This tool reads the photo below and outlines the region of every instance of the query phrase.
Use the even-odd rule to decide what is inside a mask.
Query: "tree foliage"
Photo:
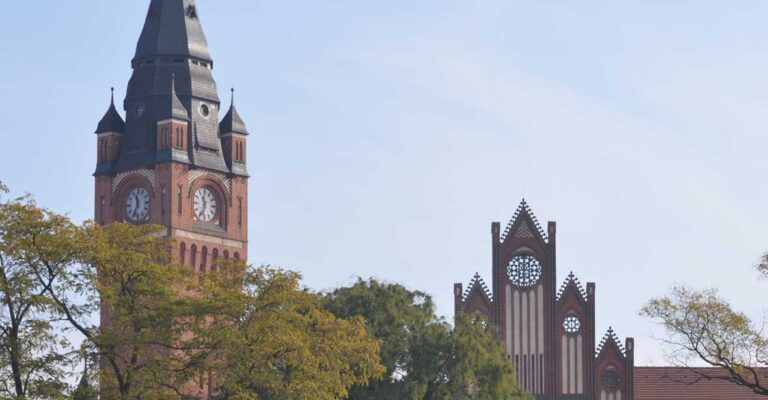
[[[378,378],[384,370],[379,363],[379,341],[369,336],[362,318],[339,318],[322,308],[322,296],[300,288],[300,274],[268,267],[236,269],[226,268],[222,274],[211,278],[214,282],[210,304],[221,302],[226,312],[219,314],[210,322],[208,331],[220,352],[213,355],[212,360],[220,380],[216,383],[221,389],[221,398],[244,400],[295,400],[310,399],[329,400],[346,398],[349,387],[355,384],[365,384],[372,378]],[[234,286],[242,290],[231,290]]]
[[[54,305],[44,294],[56,282],[57,276],[45,277],[38,275],[36,269],[42,258],[52,265],[68,264],[77,257],[77,251],[72,248],[71,241],[76,228],[67,218],[38,207],[28,196],[0,204],[0,304],[0,374],[5,378],[0,378],[0,398],[47,399],[59,398],[66,389],[65,375],[62,371],[66,365],[68,344],[57,327],[51,312]],[[5,187],[0,184],[0,191],[7,191]]]
[[[719,297],[718,292],[713,289],[698,291],[676,286],[667,296],[652,299],[642,308],[641,315],[659,321],[668,334],[664,341],[670,348],[669,358],[677,365],[688,368],[700,380],[724,380],[750,389],[758,394],[768,396],[768,384],[759,368],[768,366],[768,341],[763,334],[762,328],[755,325],[746,314],[734,310],[729,303]],[[708,366],[716,367],[727,372],[727,374],[710,373],[705,370],[693,368],[694,364],[702,362]]]
[[[386,370],[384,377],[366,386],[357,385],[350,392],[350,400],[381,400],[482,399],[493,399],[497,400],[524,398],[516,388],[511,364],[505,360],[500,344],[494,340],[486,324],[480,318],[458,317],[455,330],[436,316],[433,302],[430,296],[418,291],[411,291],[400,285],[382,283],[375,280],[365,281],[360,280],[353,286],[339,289],[327,295],[325,301],[326,307],[340,317],[363,316],[374,336],[382,340],[381,357]]]

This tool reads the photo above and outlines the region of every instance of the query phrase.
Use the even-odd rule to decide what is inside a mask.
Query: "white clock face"
[[[207,188],[201,188],[195,193],[194,200],[194,211],[197,219],[204,222],[212,222],[216,216],[217,210],[217,204],[216,199],[212,191]]]
[[[139,187],[133,189],[128,195],[126,202],[126,209],[128,218],[132,221],[137,222],[141,222],[146,221],[149,215],[150,199],[148,191],[143,188]]]

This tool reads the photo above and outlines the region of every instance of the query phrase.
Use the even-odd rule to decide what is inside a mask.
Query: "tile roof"
[[[700,380],[696,370],[711,376],[727,376],[726,372],[717,368],[698,368],[693,371],[686,368],[676,367],[634,367],[634,376],[635,400],[754,400],[763,400],[768,399],[765,395],[759,395],[748,389],[723,380],[716,379],[712,380]],[[768,383],[768,369],[762,369],[760,375]]]

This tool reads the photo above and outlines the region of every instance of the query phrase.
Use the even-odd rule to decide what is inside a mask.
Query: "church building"
[[[635,341],[631,338],[621,341],[612,329],[598,337],[595,327],[596,285],[590,282],[584,287],[572,272],[558,287],[557,276],[557,224],[550,221],[544,230],[524,199],[504,230],[497,221],[491,224],[492,253],[491,288],[477,273],[465,289],[461,283],[454,284],[455,313],[479,313],[495,325],[507,357],[514,366],[518,385],[538,400],[753,400],[765,398],[748,389],[722,379],[701,379],[701,374],[726,378],[725,372],[715,368],[693,370],[674,367],[635,367]],[[768,371],[764,371],[760,379],[768,380]]]

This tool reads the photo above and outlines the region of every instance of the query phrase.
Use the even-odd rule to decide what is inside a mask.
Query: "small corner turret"
[[[97,144],[98,148],[97,153],[97,167],[95,175],[102,175],[111,173],[113,168],[114,162],[117,160],[120,150],[121,139],[125,131],[125,122],[117,110],[114,103],[114,88],[111,88],[111,102],[107,111],[98,124],[95,132],[98,138]]]
[[[246,139],[249,134],[245,124],[239,115],[235,106],[234,89],[232,87],[231,107],[220,123],[219,128],[222,149],[223,149],[225,161],[232,174],[242,176],[248,176],[246,165]]]

